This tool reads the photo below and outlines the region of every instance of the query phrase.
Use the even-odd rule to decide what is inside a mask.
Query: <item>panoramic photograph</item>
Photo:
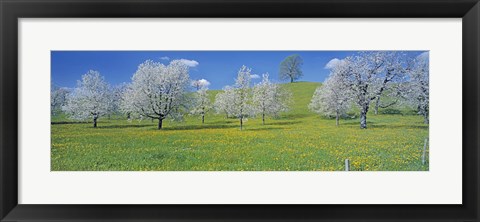
[[[429,171],[429,51],[51,51],[51,171]]]

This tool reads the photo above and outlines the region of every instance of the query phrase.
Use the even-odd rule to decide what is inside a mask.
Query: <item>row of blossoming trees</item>
[[[187,113],[200,116],[203,124],[205,115],[213,109],[229,118],[238,118],[241,130],[246,117],[261,117],[263,125],[267,116],[276,117],[282,112],[288,111],[291,101],[291,94],[281,86],[270,81],[268,73],[262,75],[262,81],[252,87],[251,79],[252,70],[245,66],[241,66],[233,85],[224,87],[223,91],[217,94],[212,105],[208,91],[208,81],[204,80],[190,81],[189,68],[180,60],[173,60],[168,65],[148,60],[139,65],[132,78],[132,83],[111,87],[97,71],[90,71],[84,75],[76,88],[71,93],[61,88],[51,92],[52,112],[59,107],[73,119],[93,119],[93,126],[97,127],[97,119],[101,116],[109,115],[113,113],[123,113],[130,119],[158,119],[158,129],[162,128],[163,119],[180,119]],[[331,68],[331,73],[323,85],[316,90],[309,105],[310,110],[326,116],[335,117],[338,126],[339,117],[344,116],[354,103],[360,108],[360,128],[367,128],[366,115],[373,101],[375,105],[375,111],[379,108],[401,103],[415,106],[428,124],[429,77],[428,54],[411,60],[402,52],[362,52],[334,63]],[[281,63],[281,71],[291,82],[301,76],[301,59],[297,55],[288,57]],[[392,102],[383,105],[381,98],[387,96],[396,99]],[[189,86],[194,86],[195,92],[189,91]]]
[[[181,60],[174,60],[167,65],[149,60],[139,65],[132,78],[132,82],[115,87],[111,87],[97,71],[90,71],[83,75],[76,88],[70,93],[61,88],[52,92],[51,97],[52,112],[62,100],[61,109],[73,119],[83,120],[92,118],[94,127],[96,128],[98,117],[120,112],[126,114],[128,118],[144,119],[146,118],[158,120],[158,129],[162,128],[163,122],[165,118],[180,119],[187,113],[200,116],[204,124],[205,115],[214,108],[219,113],[224,113],[229,117],[239,118],[241,130],[246,117],[261,116],[264,124],[266,116],[277,116],[280,112],[288,110],[289,94],[281,89],[279,85],[269,81],[268,74],[263,74],[263,80],[251,88],[251,70],[245,66],[240,68],[234,85],[225,87],[224,92],[218,93],[214,105],[211,101],[208,92],[208,82],[204,80],[191,81],[189,77],[189,68]],[[189,89],[190,85],[195,87],[196,91],[192,93]]]
[[[280,85],[270,82],[268,73],[262,75],[262,81],[254,86],[253,89],[250,89],[251,81],[251,69],[244,66],[239,70],[234,86],[226,86],[221,93],[217,94],[215,100],[215,107],[217,112],[224,113],[228,119],[228,117],[234,117],[239,119],[240,123],[240,127],[242,130],[244,119],[251,116],[261,116],[262,120],[262,124],[265,124],[265,116],[272,116],[276,117],[281,112],[287,111],[289,102],[291,96],[289,92],[281,88]]]

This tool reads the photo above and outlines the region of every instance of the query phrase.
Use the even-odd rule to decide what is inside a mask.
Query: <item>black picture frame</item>
[[[160,221],[264,221],[398,221],[479,221],[480,214],[479,207],[479,163],[480,163],[478,134],[479,118],[479,45],[480,6],[477,0],[296,0],[221,0],[122,0],[116,1],[102,0],[98,1],[90,0],[0,0],[1,57],[0,94],[0,221]],[[439,18],[450,17],[462,18],[463,63],[462,67],[463,137],[463,205],[457,205],[30,205],[18,204],[18,97],[18,18],[76,18],[98,18],[167,17],[212,17],[216,18],[239,17],[271,18],[284,17],[290,18],[299,17],[308,18],[315,17],[426,18]]]

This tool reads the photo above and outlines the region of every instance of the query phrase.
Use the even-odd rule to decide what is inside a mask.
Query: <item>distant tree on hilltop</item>
[[[295,54],[287,57],[280,63],[279,74],[280,79],[283,80],[290,80],[290,83],[293,83],[295,79],[296,80],[297,80],[303,76],[302,67],[303,63],[303,59],[297,54]]]

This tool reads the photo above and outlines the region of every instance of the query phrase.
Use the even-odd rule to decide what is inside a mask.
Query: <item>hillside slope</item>
[[[321,85],[321,83],[315,82],[295,82],[293,83],[284,83],[280,84],[282,88],[289,91],[292,95],[292,100],[290,106],[291,110],[285,116],[292,117],[298,116],[297,117],[303,116],[311,111],[308,110],[308,105],[310,102],[314,92],[317,87]],[[215,96],[223,90],[210,90],[209,93],[212,102],[214,102]]]
[[[292,100],[291,109],[289,113],[288,111],[287,117],[302,117],[312,112],[308,110],[308,106],[317,87],[321,86],[321,83],[315,82],[295,82],[293,83],[289,83],[281,84],[283,88],[284,88],[292,93]]]

